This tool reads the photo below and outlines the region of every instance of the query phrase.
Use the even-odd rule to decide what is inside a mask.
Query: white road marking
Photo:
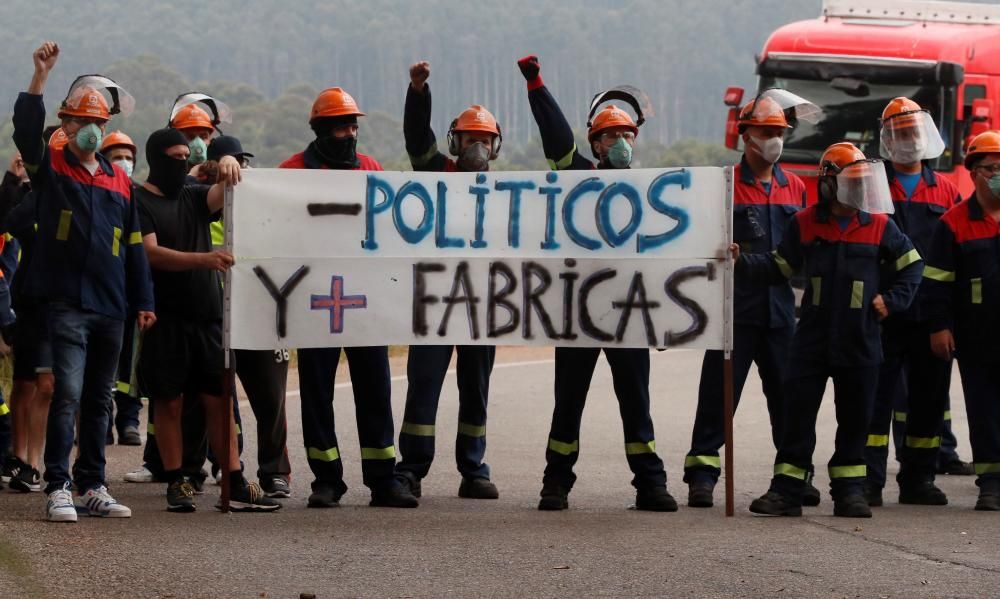
[[[494,370],[527,366],[534,366],[554,363],[554,357],[549,359],[528,361],[508,362],[498,363],[494,365]],[[294,389],[286,391],[286,397],[296,397],[300,396],[300,389]],[[390,378],[391,383],[407,380],[407,375],[397,375]],[[349,381],[335,384],[334,389],[338,389],[350,387],[352,383]],[[652,359],[672,352],[651,352]],[[449,369],[446,374],[450,376],[455,374],[456,369]],[[689,351],[681,349],[672,351]]]
[[[494,365],[494,370],[527,366],[533,366],[537,365],[550,364],[554,363],[554,358],[530,361],[508,362],[498,363]],[[286,397],[297,397],[301,394],[299,389],[286,391]],[[407,380],[407,375],[399,375],[391,377],[390,382],[396,382]],[[335,384],[334,388],[338,389],[350,387],[352,383],[349,381]],[[455,369],[449,369],[446,374],[450,376],[455,374]]]

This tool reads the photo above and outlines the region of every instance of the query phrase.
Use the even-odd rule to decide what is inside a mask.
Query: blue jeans
[[[84,310],[64,302],[49,303],[49,315],[55,384],[47,425],[46,445],[44,454],[46,494],[70,481],[69,460],[72,451],[77,415],[79,411],[79,457],[73,468],[73,479],[80,494],[105,484],[105,442],[111,398],[122,340],[123,321]]]

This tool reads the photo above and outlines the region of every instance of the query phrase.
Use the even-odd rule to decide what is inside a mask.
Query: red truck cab
[[[967,141],[978,133],[1000,127],[1000,6],[976,3],[909,0],[824,0],[820,18],[785,25],[770,35],[757,61],[758,89],[784,88],[822,107],[825,116],[816,124],[800,122],[786,134],[781,166],[805,179],[812,203],[816,197],[816,168],[823,150],[834,142],[850,141],[871,157],[879,157],[880,116],[888,101],[897,96],[910,97],[931,113],[947,146],[943,154],[930,165],[957,185],[965,198],[972,192],[972,183],[962,164]],[[736,119],[744,90],[735,87],[727,89],[724,101],[730,108],[726,130],[726,146],[737,150]]]

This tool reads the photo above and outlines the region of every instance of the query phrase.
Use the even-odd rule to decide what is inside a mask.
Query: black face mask
[[[187,145],[187,140],[178,130],[169,128],[156,131],[148,138],[146,145],[146,157],[150,170],[147,181],[157,187],[166,197],[176,197],[183,187],[186,181],[188,166],[187,161],[183,159],[172,158],[166,154],[166,150],[177,145]]]
[[[318,138],[311,144],[320,162],[331,168],[338,169],[353,169],[361,166],[356,153],[357,144],[357,138],[352,136],[337,138],[331,135],[327,135]]]

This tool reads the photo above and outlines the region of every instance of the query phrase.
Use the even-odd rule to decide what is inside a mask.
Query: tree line
[[[100,13],[101,31],[77,27],[78,2],[50,0],[43,5],[27,0],[8,0],[0,52],[7,57],[7,76],[0,83],[0,98],[9,108],[31,75],[30,51],[43,39],[57,40],[65,52],[50,82],[47,104],[52,112],[75,74],[101,72],[116,79],[137,98],[137,112],[131,117],[111,124],[142,140],[150,131],[165,124],[171,101],[180,93],[196,89],[217,96],[235,109],[235,122],[223,131],[239,136],[261,166],[271,166],[300,149],[313,137],[306,122],[311,101],[322,88],[338,85],[352,93],[369,116],[363,123],[360,145],[390,168],[408,167],[400,131],[409,63],[422,59],[431,61],[435,130],[442,141],[449,120],[469,104],[482,103],[497,115],[506,135],[500,168],[546,168],[516,60],[525,53],[540,56],[543,76],[578,133],[583,148],[587,107],[595,92],[623,83],[639,86],[651,97],[654,111],[643,128],[636,158],[645,166],[727,163],[733,157],[721,147],[725,111],[720,99],[727,84],[754,85],[754,58],[770,32],[783,23],[819,16],[820,0],[634,0],[612,4],[598,0],[511,1],[490,4],[443,0],[402,3],[390,1],[303,0],[278,4],[265,0],[222,0],[212,3],[178,0],[168,3],[125,3]],[[11,150],[9,117],[0,131],[0,149]]]

